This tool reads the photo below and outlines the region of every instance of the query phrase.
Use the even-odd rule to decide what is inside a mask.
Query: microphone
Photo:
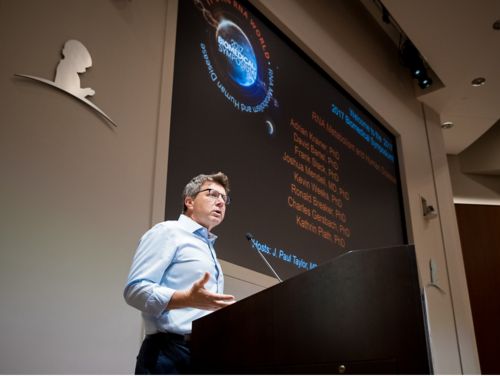
[[[264,261],[268,267],[273,273],[280,283],[283,280],[281,279],[273,268],[262,253],[255,244],[254,245],[255,240],[252,234],[248,232],[247,231],[246,236],[247,240],[252,243],[252,246],[256,249],[258,253]]]

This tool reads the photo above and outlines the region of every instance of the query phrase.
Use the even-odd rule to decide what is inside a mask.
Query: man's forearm
[[[174,309],[184,308],[193,306],[192,305],[189,292],[190,291],[177,290],[179,291],[175,291],[166,307],[167,310]]]

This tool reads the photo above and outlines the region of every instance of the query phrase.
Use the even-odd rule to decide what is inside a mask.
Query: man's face
[[[209,189],[215,190],[222,194],[226,195],[226,190],[219,184],[211,181],[207,181],[201,185],[200,192],[194,198],[186,196],[185,203],[187,210],[185,214],[196,222],[210,230],[221,223],[224,219],[226,207],[224,200],[220,197],[216,198],[211,195],[209,191],[203,191]]]

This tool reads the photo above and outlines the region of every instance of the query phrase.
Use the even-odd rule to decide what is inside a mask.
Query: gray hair
[[[189,182],[185,187],[182,194],[183,212],[184,214],[187,210],[187,208],[184,202],[185,202],[186,197],[194,197],[198,194],[200,190],[202,185],[207,181],[214,182],[221,185],[225,190],[227,195],[229,192],[229,180],[227,176],[221,172],[211,174],[200,174],[193,178]]]

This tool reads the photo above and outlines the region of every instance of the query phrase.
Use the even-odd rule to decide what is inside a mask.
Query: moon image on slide
[[[266,129],[269,136],[273,136],[275,133],[275,128],[272,122],[268,120],[264,123],[266,124]]]

